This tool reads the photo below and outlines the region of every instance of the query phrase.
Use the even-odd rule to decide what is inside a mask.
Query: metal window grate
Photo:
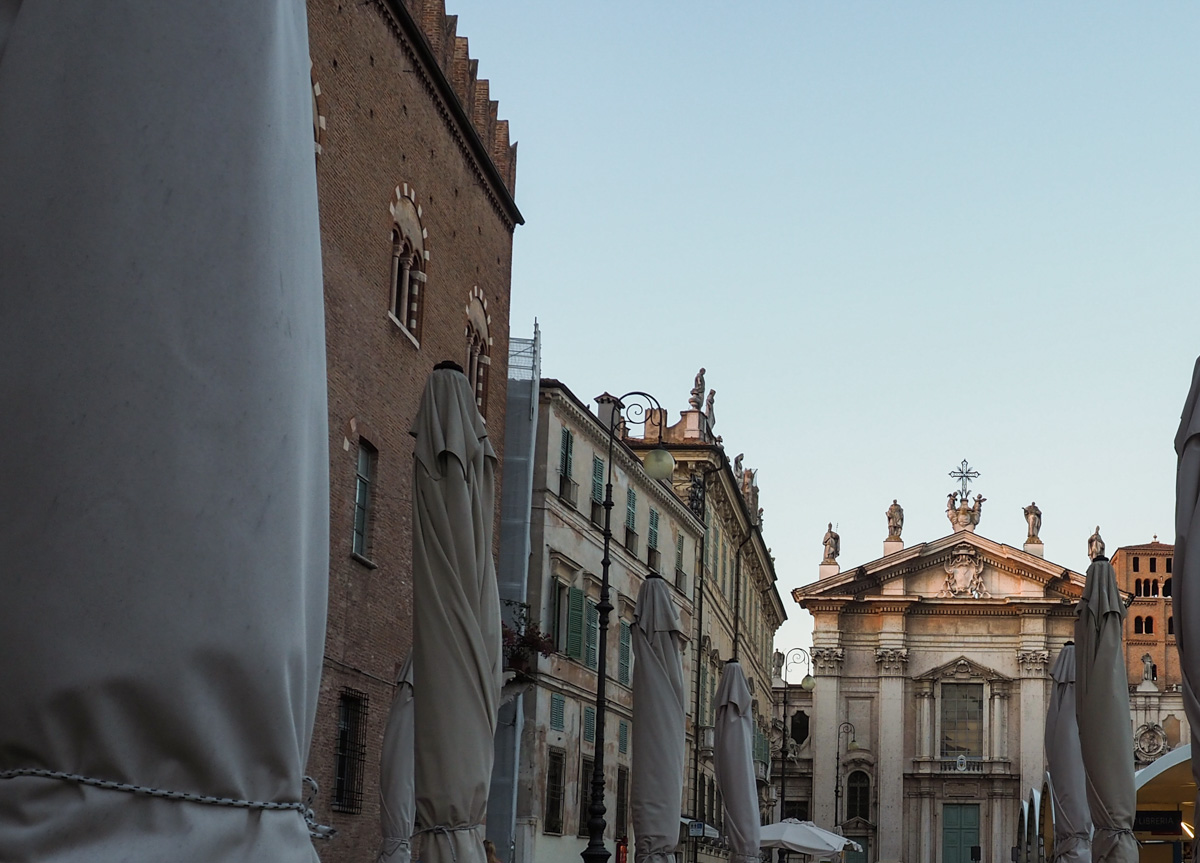
[[[591,783],[594,766],[593,758],[581,758],[581,770],[578,785],[579,792],[578,796],[579,800],[577,833],[580,837],[588,835],[588,826],[587,826],[592,787]]]
[[[617,775],[617,792],[615,826],[616,836],[619,840],[628,837],[628,806],[629,772],[627,768],[619,767]]]
[[[352,689],[344,689],[340,695],[339,702],[337,749],[335,755],[335,776],[332,807],[338,812],[361,813],[366,755],[366,717],[368,702],[368,694]]]
[[[544,823],[544,832],[554,834],[561,834],[563,830],[563,805],[565,789],[565,751],[558,749],[549,749],[546,790],[546,803]]]

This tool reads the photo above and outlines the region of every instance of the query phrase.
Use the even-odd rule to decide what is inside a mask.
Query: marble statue
[[[980,521],[982,510],[982,503],[987,501],[981,494],[977,494],[974,503],[969,505],[967,495],[963,496],[960,501],[958,492],[954,492],[948,495],[947,509],[946,514],[955,532],[966,530],[973,532]]]
[[[1027,543],[1040,542],[1039,533],[1042,522],[1042,514],[1040,509],[1036,506],[1036,502],[1032,502],[1029,506],[1022,508],[1028,525],[1028,532]]]
[[[970,511],[971,515],[970,523],[973,525],[978,525],[980,520],[982,509],[982,503],[988,500],[980,494],[977,494]]]
[[[744,453],[740,453],[735,457],[733,471],[736,479],[740,482],[743,476],[743,465]]]
[[[898,503],[895,498],[892,505],[886,511],[886,516],[888,524],[888,540],[900,539],[904,520],[904,512],[902,507]]]
[[[946,514],[953,527],[957,527],[958,492],[953,492],[948,495]]]
[[[1097,526],[1095,531],[1088,541],[1088,558],[1094,561],[1098,559],[1107,559],[1105,556],[1105,544],[1099,533],[1099,526]]]
[[[823,538],[822,542],[825,550],[824,555],[823,564],[836,563],[836,559],[840,553],[840,537],[833,529],[832,523],[829,523],[828,528]]]
[[[1141,660],[1143,664],[1143,680],[1153,680],[1153,657],[1148,653],[1142,656]]]
[[[707,398],[705,406],[705,415],[710,429],[715,426],[715,409],[714,405],[716,392],[715,389],[710,389]]]
[[[689,404],[693,410],[700,410],[703,402],[705,386],[705,377],[706,369],[702,367],[695,377],[694,384],[689,397]]]
[[[776,649],[773,654],[772,658],[773,670],[773,677],[775,678],[782,679],[783,669],[785,658],[785,654],[781,651]]]

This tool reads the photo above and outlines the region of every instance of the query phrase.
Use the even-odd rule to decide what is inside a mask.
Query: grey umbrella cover
[[[685,703],[681,648],[685,637],[667,582],[661,576],[646,579],[639,591],[633,633],[633,703],[631,808],[635,839],[635,863],[667,863],[675,859],[674,850],[678,844],[685,754]]]
[[[441,369],[431,372],[411,433],[415,436],[413,549],[414,561],[414,618],[413,675],[420,688],[415,703],[416,815],[422,863],[484,863],[483,842],[501,684],[501,630],[498,591],[492,552],[495,456],[466,378],[459,370]]]
[[[752,699],[744,673],[738,661],[728,661],[724,667],[716,696],[717,709],[715,731],[714,762],[717,784],[721,791],[726,812],[726,833],[732,851],[731,860],[735,863],[757,863],[760,849],[760,819],[753,763],[753,718],[751,714]]]
[[[1200,633],[1200,555],[1190,555],[1190,542],[1193,535],[1200,537],[1200,412],[1200,358],[1193,370],[1192,383],[1187,396],[1174,444],[1177,455],[1177,474],[1172,602],[1176,621],[1176,640],[1183,682],[1183,700],[1191,731],[1192,752],[1200,752],[1200,645],[1191,638],[1193,627]],[[1192,759],[1193,775],[1200,786],[1200,760]],[[1194,846],[1200,853],[1200,842]],[[1200,792],[1196,801],[1200,805]]]
[[[296,0],[226,3],[0,2],[0,419],[0,657],[0,861],[315,861],[303,814],[303,781],[321,673],[328,575],[329,488],[324,321],[305,3]]]
[[[1075,707],[1075,648],[1072,643],[1062,648],[1051,669],[1053,686],[1045,727],[1045,752],[1052,784],[1055,820],[1054,829],[1054,855],[1052,863],[1087,863],[1091,858],[1091,822]]]
[[[411,653],[403,666],[397,681],[397,687],[385,729],[381,755],[380,778],[380,812],[382,841],[378,862],[383,863],[407,863],[411,858],[411,839],[415,818],[414,713],[412,660]]]
[[[1075,630],[1076,652],[1076,711],[1081,749],[1087,784],[1087,796],[1093,824],[1092,859],[1098,863],[1137,863],[1138,847],[1132,831],[1136,806],[1133,750],[1127,677],[1122,649],[1122,624],[1126,611],[1118,590],[1113,569],[1107,559],[1097,558],[1088,568],[1083,596],[1077,607]]]

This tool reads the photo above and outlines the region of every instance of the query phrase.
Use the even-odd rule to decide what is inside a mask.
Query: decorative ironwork
[[[968,484],[981,475],[977,470],[971,469],[966,459],[964,459],[956,470],[950,471],[949,476],[953,479],[961,483],[961,497],[965,500],[968,495]]]

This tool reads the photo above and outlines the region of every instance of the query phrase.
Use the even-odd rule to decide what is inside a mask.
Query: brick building
[[[308,5],[326,309],[329,396],[331,527],[329,610],[324,669],[307,771],[320,783],[317,816],[339,832],[320,852],[326,862],[373,859],[379,843],[378,776],[381,740],[398,667],[410,648],[412,628],[411,531],[412,422],[428,374],[439,360],[452,359],[462,364],[473,381],[495,451],[503,460],[512,236],[522,219],[513,199],[516,152],[483,80],[442,0],[374,0],[354,4],[315,0]]]

